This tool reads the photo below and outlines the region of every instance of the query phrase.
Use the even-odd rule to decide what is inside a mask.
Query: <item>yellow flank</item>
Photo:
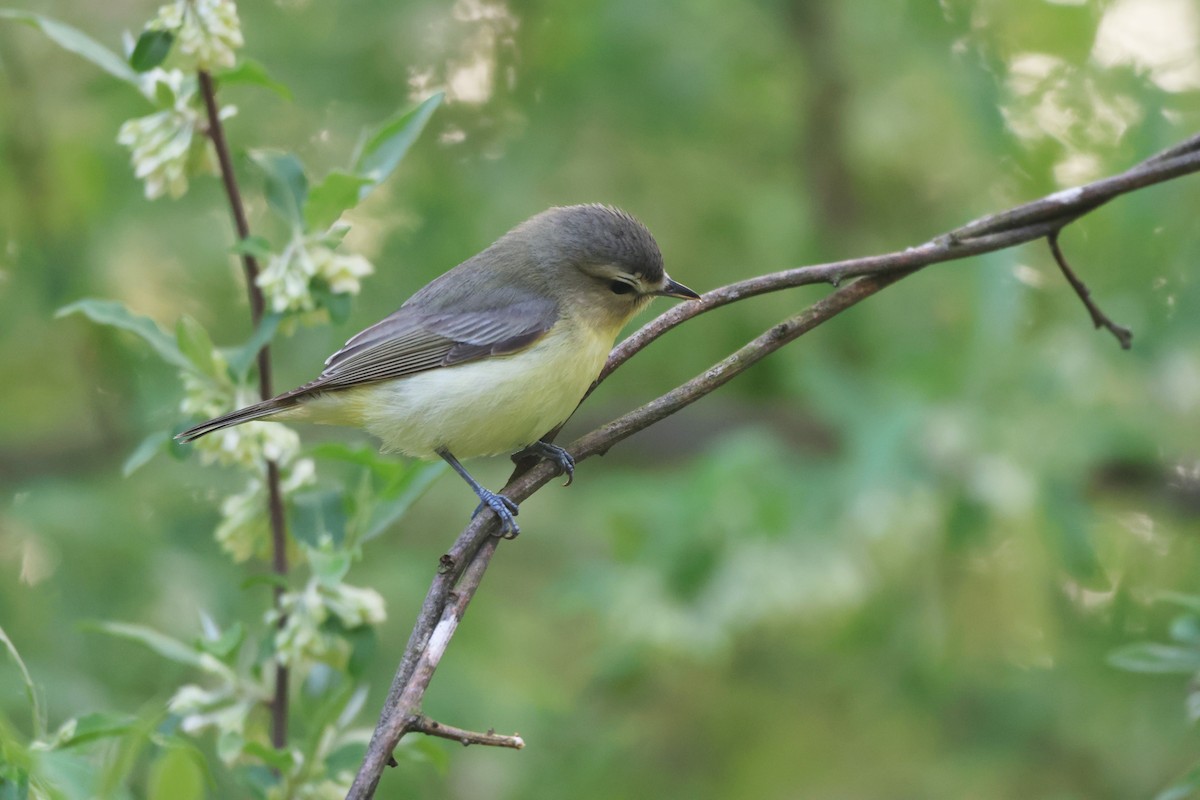
[[[323,423],[362,426],[382,441],[382,449],[421,458],[435,458],[437,448],[445,448],[461,459],[515,452],[534,441],[569,416],[602,367],[619,329],[604,325],[593,327],[587,321],[561,322],[529,348],[514,354],[429,370],[403,378],[320,394],[277,417]]]

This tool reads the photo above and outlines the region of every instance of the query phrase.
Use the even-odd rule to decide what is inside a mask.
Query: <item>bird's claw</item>
[[[519,512],[518,504],[504,495],[484,489],[480,494],[481,501],[473,513],[472,518],[476,516],[486,507],[495,513],[500,522],[499,535],[507,539],[515,539],[521,531],[514,518]]]
[[[515,461],[527,456],[537,457],[554,463],[562,474],[568,476],[563,486],[569,486],[573,481],[576,462],[572,455],[565,449],[551,443],[538,440],[512,457]]]

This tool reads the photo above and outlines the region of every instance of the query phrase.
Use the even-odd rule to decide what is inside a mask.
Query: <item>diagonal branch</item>
[[[1144,161],[1124,173],[1036,200],[1003,212],[983,217],[915,248],[888,254],[794,269],[761,276],[709,291],[700,302],[676,305],[615,347],[596,384],[665,332],[702,313],[751,296],[814,283],[829,283],[838,288],[806,309],[778,323],[735,352],[677,388],[575,440],[567,448],[578,461],[607,452],[613,445],[674,413],[718,388],[773,352],[877,292],[931,264],[962,259],[1043,238],[1055,239],[1061,228],[1124,193],[1200,171],[1200,135]],[[415,624],[367,752],[347,800],[372,798],[383,770],[402,735],[413,730],[427,686],[498,545],[495,516],[485,513],[473,518],[441,560]],[[544,462],[523,469],[520,464],[503,493],[521,503],[556,476],[555,467]],[[844,279],[857,278],[842,286]]]

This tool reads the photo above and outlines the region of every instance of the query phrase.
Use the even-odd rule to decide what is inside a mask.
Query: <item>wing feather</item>
[[[351,338],[345,346],[327,359],[325,369],[315,381],[297,389],[296,393],[306,393],[392,379],[427,370],[520,351],[544,336],[558,319],[557,304],[551,299],[528,295],[516,298],[509,295],[504,302],[487,307],[457,312],[442,311],[430,312],[406,305],[388,317]]]

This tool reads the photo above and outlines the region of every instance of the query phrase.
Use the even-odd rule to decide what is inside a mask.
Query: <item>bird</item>
[[[621,329],[656,296],[700,300],[700,295],[667,275],[659,247],[649,230],[631,214],[606,204],[585,204],[550,208],[517,225],[484,250],[434,279],[388,316],[353,336],[326,360],[319,377],[290,391],[201,423],[175,436],[184,442],[251,420],[300,421],[361,427],[381,441],[381,450],[427,460],[443,458],[480,499],[475,514],[488,507],[499,517],[501,536],[512,537],[519,533],[517,503],[480,485],[459,460],[513,453],[550,460],[572,481],[575,461],[566,450],[540,438],[569,418],[598,375]]]

